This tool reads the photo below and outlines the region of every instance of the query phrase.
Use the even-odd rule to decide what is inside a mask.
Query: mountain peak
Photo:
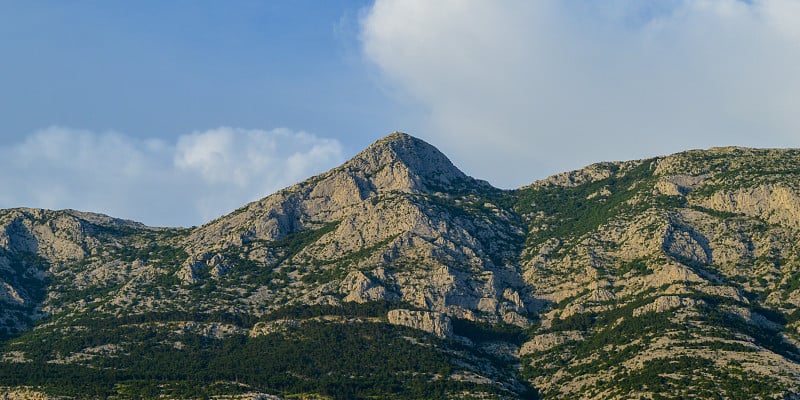
[[[423,140],[403,132],[396,131],[379,139],[369,146],[357,156],[367,153],[376,153],[389,152],[394,153],[395,156],[408,158],[417,155],[435,155],[438,159],[440,157],[447,158],[440,151],[433,146]]]
[[[390,141],[394,141],[415,140],[421,140],[407,133],[399,131],[395,131],[378,140],[377,142]]]
[[[435,147],[420,139],[402,132],[394,132],[375,142],[342,166],[349,170],[357,170],[368,176],[374,185],[378,188],[391,190],[414,191],[427,191],[454,188],[460,186],[466,182],[474,180],[455,167],[449,159]]]

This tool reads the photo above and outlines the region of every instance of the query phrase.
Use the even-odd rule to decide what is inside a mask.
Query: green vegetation
[[[40,303],[46,295],[48,280],[39,274],[50,266],[47,260],[40,256],[29,252],[21,252],[12,254],[0,249],[0,257],[5,258],[8,262],[8,268],[0,268],[0,281],[7,282],[16,287],[25,288],[27,296],[36,304]]]
[[[707,183],[693,191],[693,196],[702,197],[707,197],[718,191],[733,188],[746,188],[761,184],[787,183],[793,177],[800,176],[800,170],[795,167],[799,162],[797,150],[780,150],[780,154],[774,153],[769,155],[770,150],[748,149],[749,150],[733,149],[713,154],[705,152],[693,153],[685,153],[687,160],[694,168],[712,172],[711,177]]]
[[[444,399],[463,391],[474,391],[497,395],[535,398],[535,392],[513,393],[499,386],[455,381],[443,378],[464,369],[471,362],[448,352],[446,343],[418,331],[381,323],[334,324],[310,321],[288,327],[288,331],[251,338],[243,335],[234,335],[221,339],[212,339],[192,333],[177,334],[167,325],[154,324],[149,321],[190,317],[203,321],[201,315],[151,315],[126,318],[122,320],[102,318],[70,322],[87,328],[60,335],[35,330],[6,343],[0,351],[23,351],[32,362],[20,364],[0,363],[0,386],[27,385],[41,388],[51,394],[82,397],[133,396],[139,398],[175,397],[200,398],[217,394],[233,394],[249,390],[285,395],[311,393],[338,399],[385,398],[394,399],[417,398]],[[69,365],[51,364],[48,360],[64,358],[88,348],[115,344],[120,349],[107,356],[92,358]],[[383,311],[379,305],[352,306],[349,310],[370,315]],[[236,316],[221,317],[235,323]],[[285,315],[307,312],[296,310]],[[240,323],[253,324],[252,319]]]
[[[281,249],[285,254],[274,264],[278,265],[297,254],[307,246],[315,242],[328,233],[332,232],[337,228],[341,221],[333,221],[322,225],[321,227],[314,229],[309,229],[303,230],[289,234],[282,238],[272,242],[267,242],[271,248]]]
[[[77,290],[77,289],[62,291],[60,296],[57,300],[57,304],[69,304],[77,301],[84,300],[90,303],[96,299],[101,299],[123,286],[120,284],[111,284],[107,286],[90,286],[84,289]]]
[[[5,267],[0,264],[0,283],[5,283],[20,289],[19,295],[23,297],[24,302],[20,304],[2,302],[0,305],[11,319],[21,322],[24,326],[32,326],[34,322],[30,317],[31,312],[45,300],[51,279],[41,273],[49,267],[47,260],[33,253],[23,252],[13,254],[0,248],[0,261],[8,262]],[[17,333],[10,328],[11,324],[0,321],[0,340]]]
[[[644,275],[652,273],[652,269],[648,265],[647,258],[638,258],[633,260],[621,263],[621,264],[617,272],[619,276],[622,276],[630,272],[631,272],[635,275]]]
[[[415,308],[409,304],[403,303],[392,303],[381,301],[375,301],[371,302],[360,303],[352,302],[345,302],[340,305],[309,305],[301,304],[283,307],[276,310],[262,317],[260,321],[271,321],[281,319],[305,319],[329,315],[367,318],[374,317],[379,317],[384,318],[390,309],[400,308],[413,309]]]
[[[744,216],[740,214],[730,212],[711,209],[695,205],[689,207],[691,208],[704,213],[720,219],[725,220],[731,219]]]
[[[573,187],[555,186],[528,188],[516,193],[516,211],[524,215],[543,212],[546,217],[547,228],[529,236],[527,246],[535,246],[553,237],[560,238],[579,237],[597,228],[615,215],[633,207],[626,203],[643,190],[653,180],[654,160],[648,160],[621,174],[617,165],[610,166],[612,177]],[[666,197],[653,200],[655,201],[674,201]],[[597,194],[602,191],[609,193],[606,197]],[[542,221],[537,220],[532,222],[541,223]]]
[[[784,282],[780,285],[780,289],[784,291],[787,294],[795,291],[800,290],[800,271],[795,271],[788,274],[787,275]]]
[[[243,279],[245,283],[257,285],[266,285],[273,288],[287,283],[289,279],[287,273],[278,268],[283,264],[294,257],[307,247],[329,233],[335,231],[341,221],[332,221],[314,229],[306,229],[291,233],[278,240],[272,241],[259,240],[247,244],[245,248],[233,247],[227,249],[222,253],[227,263],[235,267],[236,274],[228,279],[238,280]],[[253,260],[248,257],[248,252],[256,248],[262,248],[276,257],[268,264]],[[307,280],[316,279],[324,279],[322,275],[306,278]],[[326,271],[316,271],[321,274]],[[338,272],[329,272],[334,275]]]
[[[528,338],[524,330],[517,326],[504,323],[492,324],[475,322],[464,319],[456,318],[452,320],[453,334],[465,337],[474,342],[493,342],[500,341],[520,345]]]
[[[129,246],[123,247],[117,250],[115,255],[120,261],[127,262],[131,262],[139,260],[145,263],[155,263],[159,265],[172,266],[176,266],[183,262],[188,256],[185,250],[169,244],[160,244],[155,240],[141,247]]]
[[[730,339],[735,339],[737,334],[746,336],[752,338],[754,343],[769,350],[796,362],[800,362],[800,356],[798,356],[798,349],[791,344],[785,341],[773,330],[750,324],[738,317],[722,311],[717,307],[712,304],[704,309],[703,323],[707,324],[716,328],[718,336]]]
[[[552,320],[551,325],[551,331],[571,331],[575,330],[580,331],[588,331],[596,322],[596,313],[578,313],[564,319],[557,317]]]
[[[678,356],[671,358],[661,358],[647,361],[642,369],[619,375],[612,383],[607,383],[606,387],[611,388],[617,393],[625,393],[631,391],[639,391],[645,388],[649,392],[654,393],[653,399],[688,398],[715,398],[756,399],[769,399],[774,398],[773,388],[777,386],[777,379],[761,375],[755,375],[736,368],[721,369],[712,360],[696,357]]]
[[[789,296],[800,289],[795,231],[791,224],[775,225],[757,217],[702,207],[703,197],[776,182],[798,190],[800,152],[725,149],[708,152],[687,152],[674,157],[594,166],[608,177],[571,186],[544,183],[515,191],[498,190],[466,179],[444,188],[426,183],[430,193],[383,192],[373,196],[363,205],[378,217],[412,206],[424,214],[423,223],[446,230],[441,239],[414,229],[415,238],[436,248],[432,251],[400,251],[393,264],[379,263],[387,272],[384,286],[393,293],[422,296],[435,289],[435,301],[482,292],[522,277],[533,289],[520,291],[529,306],[566,316],[549,319],[550,325],[527,327],[451,319],[456,340],[439,339],[423,332],[387,324],[386,313],[395,308],[420,309],[403,302],[346,303],[339,305],[303,305],[316,295],[320,303],[341,297],[337,285],[325,285],[360,267],[367,276],[377,265],[365,262],[390,247],[402,232],[382,230],[381,239],[359,248],[329,245],[340,222],[310,221],[274,241],[254,239],[253,224],[219,224],[241,235],[242,244],[219,243],[204,250],[186,242],[191,229],[153,229],[135,225],[79,221],[86,258],[49,263],[37,254],[9,250],[33,246],[8,246],[0,251],[0,281],[14,287],[0,306],[0,381],[0,386],[30,385],[52,394],[82,398],[199,398],[259,391],[291,398],[461,398],[466,393],[481,393],[480,398],[537,398],[537,391],[527,384],[543,377],[550,396],[561,398],[623,398],[637,391],[646,398],[784,398],[786,382],[755,373],[754,362],[782,369],[782,363],[800,363],[800,351],[793,345],[800,313]],[[712,266],[674,256],[670,234],[662,229],[670,222],[673,236],[687,234],[715,253]],[[656,166],[667,174],[695,176],[684,181],[700,186],[676,196],[660,195],[653,185],[667,176],[655,176]],[[586,300],[595,286],[576,287],[569,282],[582,272],[598,284],[608,280],[618,297],[601,301]],[[24,213],[7,218],[22,235],[38,233],[26,224],[49,224],[59,213]],[[649,278],[654,266],[682,262],[706,282],[665,275]],[[660,301],[658,312],[633,313],[668,292],[698,301],[694,306]],[[196,283],[182,284],[177,269],[190,260],[185,247],[198,257]],[[457,279],[425,282],[423,277],[444,259]],[[545,243],[554,243],[543,266],[519,259]],[[704,294],[714,285],[734,286],[747,300]],[[243,218],[269,218],[262,202],[235,211]],[[325,174],[290,188],[300,201]],[[517,360],[513,353],[535,335],[542,335],[532,348],[543,347]],[[39,307],[57,314],[34,322]],[[642,249],[634,231],[654,240]],[[579,305],[587,311],[568,316],[564,311]],[[481,383],[463,381],[472,374],[489,379]],[[53,233],[68,240],[77,234],[71,231]],[[5,362],[22,354],[30,363]],[[553,298],[561,299],[549,309],[543,305]],[[18,324],[28,331],[21,333],[8,328]],[[669,282],[658,288],[648,286],[660,280]],[[509,267],[486,271],[487,264]]]
[[[523,222],[517,218],[505,219],[497,214],[497,207],[511,208],[514,202],[507,193],[496,190],[487,190],[481,193],[475,192],[467,194],[444,196],[418,196],[417,201],[429,209],[438,211],[457,221],[459,225],[467,228],[472,226],[474,221],[479,221],[493,227],[489,229],[473,229],[470,233],[479,243],[482,248],[491,250],[486,255],[494,265],[504,265],[508,263],[515,263],[517,256],[508,257],[508,253],[519,254],[522,250],[523,236],[517,232],[517,227],[524,227]],[[502,235],[509,235],[505,239]]]
[[[345,267],[353,267],[360,261],[364,260],[396,239],[400,234],[396,234],[388,237],[369,246],[363,247],[353,252],[347,253],[342,257],[331,262],[333,264]]]

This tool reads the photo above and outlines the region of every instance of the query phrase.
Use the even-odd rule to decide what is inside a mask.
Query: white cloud
[[[343,160],[342,148],[338,141],[286,129],[265,130],[249,130],[224,127],[180,136],[174,144],[157,139],[140,140],[117,132],[97,133],[60,127],[51,127],[28,136],[20,143],[0,148],[0,176],[6,188],[16,188],[0,194],[0,207],[40,207],[54,209],[69,208],[106,213],[113,216],[136,219],[152,225],[197,225],[337,164]]]
[[[398,92],[415,99],[429,111],[428,122],[415,133],[432,140],[468,171],[501,186],[513,187],[561,170],[576,168],[594,161],[643,157],[694,148],[727,145],[740,145],[760,147],[800,146],[800,103],[797,99],[800,84],[800,2],[794,0],[675,0],[656,2],[613,0],[598,2],[589,0],[493,1],[471,0],[432,1],[420,0],[378,0],[362,19],[362,50]]]

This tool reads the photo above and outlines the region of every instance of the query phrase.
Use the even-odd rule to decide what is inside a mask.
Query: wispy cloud
[[[136,219],[152,225],[194,225],[202,223],[339,163],[343,160],[342,147],[338,141],[286,129],[264,130],[249,130],[225,127],[183,135],[173,142],[156,139],[143,140],[115,132],[98,133],[61,127],[51,127],[32,134],[19,143],[0,148],[0,180],[5,188],[14,188],[0,193],[0,207],[28,206],[59,209],[68,208],[108,213],[113,216]]]
[[[526,183],[537,177],[597,161],[643,157],[694,148],[726,145],[769,146],[800,146],[800,104],[797,100],[800,84],[800,3],[794,0],[672,0],[654,3],[634,0],[608,0],[475,1],[377,0],[362,20],[362,50],[397,91],[418,101],[430,114],[421,134],[432,139],[468,171],[507,188]]]

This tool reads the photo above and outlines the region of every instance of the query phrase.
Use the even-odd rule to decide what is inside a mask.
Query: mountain
[[[198,228],[157,228],[86,212],[20,209],[0,210],[0,390],[16,396],[223,398],[800,398],[800,157],[800,150],[721,148],[691,151],[645,160],[600,163],[538,181],[517,190],[502,190],[463,174],[435,147],[403,133],[392,133],[338,167],[255,202]]]

